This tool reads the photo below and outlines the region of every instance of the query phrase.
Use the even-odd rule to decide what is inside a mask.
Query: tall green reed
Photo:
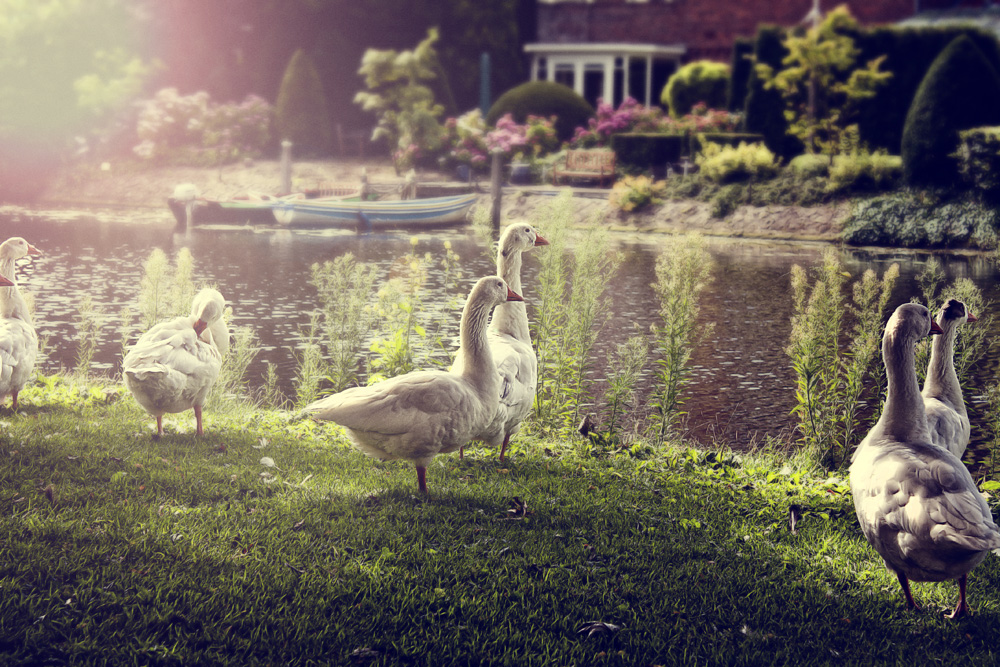
[[[701,294],[711,281],[714,262],[701,237],[697,235],[668,237],[656,263],[656,281],[652,285],[660,303],[660,323],[652,326],[658,358],[656,376],[657,382],[650,400],[654,409],[653,429],[656,442],[662,442],[684,414],[681,410],[683,390],[690,380],[690,359],[695,348],[712,334],[715,323],[698,323]]]
[[[89,374],[92,362],[97,346],[97,341],[100,325],[101,312],[94,304],[92,297],[88,294],[84,294],[77,306],[76,324],[77,328],[77,350],[75,370],[77,376],[85,376]]]
[[[375,266],[357,261],[351,252],[330,261],[312,265],[311,283],[316,287],[321,307],[317,317],[311,318],[310,327],[302,334],[305,345],[300,350],[296,381],[296,403],[301,406],[315,399],[324,377],[336,392],[356,383],[363,344],[373,322],[373,314],[368,302],[378,273]],[[320,347],[320,338],[325,342],[327,358],[324,362]]]
[[[883,382],[879,380],[882,369],[879,359],[880,344],[886,306],[898,273],[898,265],[892,265],[880,279],[874,271],[868,270],[852,288],[852,300],[848,304],[844,292],[849,277],[836,250],[830,249],[824,251],[822,265],[814,273],[814,281],[810,284],[808,272],[798,265],[792,267],[793,316],[789,344],[786,349],[796,375],[796,404],[793,410],[799,421],[798,430],[803,447],[822,465],[836,469],[847,460],[848,454],[867,431],[861,411],[863,397],[870,396],[877,400]]]
[[[627,416],[636,410],[636,387],[642,370],[645,366],[649,356],[649,341],[645,335],[634,335],[625,342],[617,345],[608,371],[608,387],[604,398],[608,407],[607,434],[613,442],[616,438],[616,431],[622,428]]]
[[[538,389],[536,393],[535,413],[539,423],[551,428],[571,428],[579,419],[585,406],[592,402],[590,371],[593,365],[591,356],[600,332],[609,319],[607,286],[620,265],[621,255],[611,249],[608,231],[591,222],[578,236],[570,249],[570,228],[575,218],[570,192],[561,194],[539,212],[538,225],[544,232],[550,248],[539,256],[538,299],[532,334],[538,354]]]

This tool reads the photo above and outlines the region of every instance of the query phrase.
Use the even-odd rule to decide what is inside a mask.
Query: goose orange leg
[[[12,395],[12,408],[13,412],[17,412],[18,408],[18,391],[13,391],[11,395]]]
[[[162,415],[156,417],[157,428],[157,432],[153,437],[154,440],[159,440],[164,434],[162,422]]]
[[[503,441],[499,458],[501,465],[505,459],[505,452],[509,442],[510,436],[509,434],[506,434]]]
[[[959,579],[960,598],[958,604],[955,609],[947,618],[954,619],[971,613],[971,610],[968,605],[966,599],[966,593],[967,575],[963,574]]]
[[[201,406],[195,405],[193,408],[196,419],[196,432],[197,436],[203,436],[202,410]]]
[[[897,577],[902,587],[907,604],[907,608],[920,611],[921,609],[914,600],[912,596],[908,580],[904,574],[897,572]]]
[[[416,470],[418,479],[418,484],[419,490],[422,494],[427,495],[426,480],[426,468],[423,466],[416,466]]]

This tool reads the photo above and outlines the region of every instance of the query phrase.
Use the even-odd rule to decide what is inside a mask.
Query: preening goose
[[[141,406],[157,419],[156,439],[163,435],[162,416],[166,413],[176,413],[191,409],[195,411],[197,435],[203,435],[202,406],[221,369],[222,361],[229,347],[229,332],[223,317],[226,302],[218,291],[207,288],[200,291],[193,299],[191,315],[178,317],[155,325],[138,340],[125,357],[123,364],[123,378],[126,386]]]
[[[426,494],[426,467],[436,454],[456,451],[484,429],[496,413],[499,397],[499,379],[485,338],[489,316],[494,307],[507,301],[522,300],[499,276],[481,278],[470,292],[462,314],[458,360],[451,370],[414,371],[370,386],[351,388],[310,404],[303,411],[317,419],[333,421],[345,427],[354,445],[365,454],[382,460],[405,459],[413,461],[416,468],[420,493]]]
[[[942,333],[924,306],[904,303],[891,317],[883,335],[883,356],[888,382],[886,401],[880,418],[856,450],[850,470],[850,481],[855,508],[863,534],[899,579],[908,607],[918,608],[910,592],[909,581],[939,581],[959,579],[960,598],[951,618],[967,614],[966,583],[968,573],[983,559],[988,551],[1000,547],[1000,533],[986,503],[962,462],[953,453],[932,444],[915,371],[914,343],[931,333]]]
[[[476,438],[493,447],[501,445],[499,460],[503,463],[510,437],[519,430],[521,423],[531,412],[535,397],[537,374],[537,358],[531,342],[526,306],[522,301],[499,304],[494,311],[488,332],[488,342],[500,380],[500,400],[497,412],[486,431]],[[508,226],[500,237],[496,262],[498,274],[516,294],[523,294],[520,275],[523,252],[548,243],[530,224],[517,223]]]
[[[922,392],[931,440],[934,444],[947,449],[961,459],[970,439],[970,424],[961,388],[954,365],[954,347],[959,327],[967,322],[975,322],[977,318],[969,311],[963,302],[950,298],[939,311],[937,322],[943,333],[934,339],[929,363]]]
[[[0,399],[12,396],[12,411],[18,411],[18,395],[29,379],[34,368],[38,347],[38,341],[29,310],[17,286],[15,264],[16,260],[31,254],[42,254],[22,237],[13,237],[0,244],[0,273],[6,280],[0,291]]]

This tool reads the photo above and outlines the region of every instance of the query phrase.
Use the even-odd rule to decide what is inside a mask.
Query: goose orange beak
[[[194,330],[199,337],[203,331],[208,327],[207,323],[200,319],[194,323]]]
[[[535,246],[544,245],[549,245],[549,242],[541,235],[536,233],[535,243],[534,244]]]
[[[966,314],[967,318],[966,323],[970,323],[978,321],[978,318],[971,313],[972,312],[967,311]]]
[[[508,287],[507,301],[519,301],[523,302],[524,300],[522,296],[514,292]]]
[[[38,249],[34,246],[30,244],[28,244],[28,249],[27,251],[29,255],[42,255],[43,253]]]
[[[944,333],[940,326],[932,320],[929,335],[935,335]]]
[[[0,287],[12,287],[16,284],[1,275],[0,276]]]

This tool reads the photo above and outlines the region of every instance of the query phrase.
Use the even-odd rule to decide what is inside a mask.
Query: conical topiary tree
[[[976,45],[965,35],[956,38],[942,51],[929,68],[917,91],[907,114],[902,137],[902,154],[904,177],[908,184],[922,186],[949,186],[958,183],[958,174],[955,160],[949,156],[957,149],[959,140],[958,131],[974,127],[1000,124],[1000,75]]]
[[[326,154],[329,149],[331,137],[331,125],[325,97],[320,77],[312,59],[300,48],[294,53],[284,73],[278,95],[275,112],[275,120],[279,140],[289,140],[293,143],[295,154],[314,156]]]

